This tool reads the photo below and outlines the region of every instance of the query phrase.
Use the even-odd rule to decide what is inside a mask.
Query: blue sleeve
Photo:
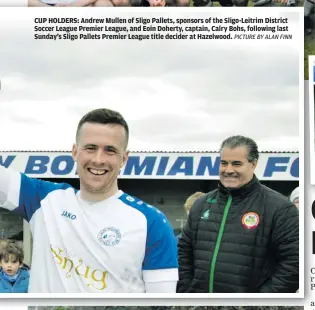
[[[178,268],[177,240],[175,236],[171,225],[168,220],[163,213],[153,207],[147,215],[148,225],[146,248],[145,256],[142,269],[145,270],[154,270],[161,269]]]
[[[19,200],[19,204],[17,208],[12,211],[23,217],[23,218],[29,222],[34,214],[41,206],[42,201],[47,195],[53,191],[60,189],[66,189],[72,186],[62,183],[59,184],[40,180],[27,177],[25,174],[21,174],[21,180]]]
[[[169,269],[178,268],[177,241],[170,223],[164,214],[156,208],[143,202],[143,201],[124,193],[119,199],[124,203],[138,210],[146,217],[147,223],[147,234],[145,255],[142,267],[142,270],[148,270]]]

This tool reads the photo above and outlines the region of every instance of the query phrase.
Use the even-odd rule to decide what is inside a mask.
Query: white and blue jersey
[[[29,292],[34,293],[78,293],[83,292],[98,293],[141,293],[146,291],[146,284],[152,282],[169,282],[178,280],[178,265],[176,240],[171,225],[163,213],[156,208],[147,204],[120,191],[113,196],[103,201],[93,203],[82,200],[79,192],[67,184],[58,184],[29,178],[25,175],[0,167],[0,206],[20,215],[29,222],[33,238],[33,251]]]

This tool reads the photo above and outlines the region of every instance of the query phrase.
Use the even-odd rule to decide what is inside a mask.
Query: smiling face
[[[18,270],[22,267],[23,263],[20,263],[15,254],[10,254],[8,255],[7,255],[1,259],[0,263],[3,270],[6,274],[12,277],[16,274]]]
[[[251,162],[248,161],[248,151],[247,147],[243,146],[242,147],[228,148],[223,148],[221,152],[220,169],[220,180],[224,187],[231,189],[239,188],[245,185],[251,181],[254,175],[254,171],[257,165],[257,161]]]
[[[72,154],[74,159],[77,163],[77,169],[80,181],[81,198],[92,201],[100,201],[110,197],[118,191],[117,178],[120,170],[126,162],[129,154],[126,150],[127,139],[125,130],[123,126],[115,124],[108,124],[88,123],[82,124],[78,137],[77,142],[73,147]]]

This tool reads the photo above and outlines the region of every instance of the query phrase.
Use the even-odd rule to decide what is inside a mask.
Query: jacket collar
[[[18,272],[18,277],[14,280],[17,281],[19,279],[24,279],[28,277],[29,275],[29,269],[26,267],[28,267],[27,264],[25,268],[25,265],[23,265]],[[0,266],[0,273],[1,273],[5,274],[2,268]],[[1,276],[0,278],[2,278]]]
[[[234,198],[241,198],[245,196],[247,196],[251,193],[256,191],[257,190],[261,187],[261,185],[259,181],[255,175],[254,176],[250,182],[243,186],[239,188],[235,189],[226,189],[220,181],[218,186],[219,190],[219,193],[225,196],[231,195]]]

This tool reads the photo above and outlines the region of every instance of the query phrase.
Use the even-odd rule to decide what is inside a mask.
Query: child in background
[[[2,252],[4,247],[7,246],[7,245],[10,241],[6,239],[0,239],[0,255]]]
[[[2,249],[0,253],[0,293],[28,293],[29,277],[29,272],[27,266],[23,265],[23,260],[24,256],[23,251],[16,243],[12,242],[8,242]]]
[[[289,198],[291,202],[295,204],[298,209],[299,209],[299,187],[298,187],[294,189],[291,194]]]

